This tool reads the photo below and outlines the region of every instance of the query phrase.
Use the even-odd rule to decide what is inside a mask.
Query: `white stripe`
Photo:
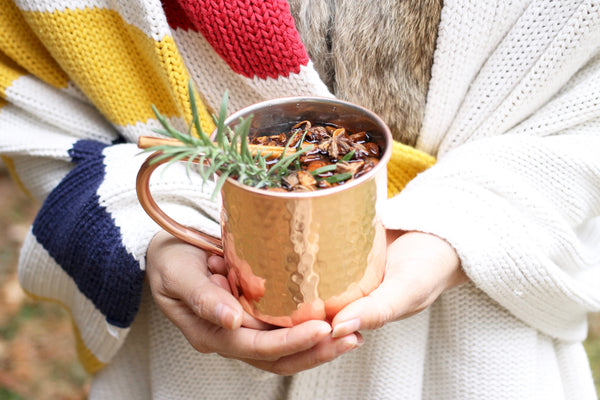
[[[49,193],[53,190],[72,169],[74,165],[70,162],[49,158],[30,156],[12,156],[11,158],[17,175],[30,194],[41,204]]]
[[[253,88],[249,86],[249,81],[242,76],[232,71],[227,64],[214,50],[208,42],[200,33],[190,30],[177,29],[173,31],[174,40],[181,52],[184,62],[188,68],[191,76],[194,80],[198,89],[205,97],[206,105],[216,111],[220,108],[221,101],[224,93],[229,90],[228,114],[248,105],[258,102],[266,98],[266,94],[258,92]]]
[[[108,147],[104,151],[105,177],[97,192],[101,206],[105,207],[120,230],[123,245],[127,250],[140,264],[140,269],[145,269],[145,256],[150,240],[161,229],[145,212],[139,203],[135,189],[138,170],[147,155],[141,155],[139,149],[133,144]],[[203,187],[202,181],[199,175],[192,173],[188,178],[184,164],[180,163],[156,172],[152,178],[151,190],[155,199],[166,213],[177,221],[199,229],[215,236],[220,236],[220,228],[218,223],[220,211],[219,205],[210,199],[213,183],[209,182]]]
[[[261,93],[266,93],[268,98],[295,96],[312,96],[333,97],[323,82],[314,68],[312,60],[305,66],[301,65],[299,73],[290,73],[288,77],[280,77],[276,79],[268,77],[265,80],[257,77],[250,79],[249,85],[257,91]]]
[[[158,40],[171,33],[165,17],[160,0],[132,0],[128,1],[112,0],[72,0],[50,1],[22,0],[15,0],[15,2],[20,9],[24,11],[30,11],[49,12],[71,10],[84,10],[88,8],[108,9],[116,11],[121,15],[126,22],[137,27],[154,40]]]
[[[122,15],[126,22],[135,26],[142,30],[146,35],[157,41],[161,40],[163,37],[171,35],[171,30],[167,22],[160,0],[132,0],[126,1],[112,0],[110,2],[113,8],[117,10]]]
[[[52,129],[48,124],[55,127],[57,131],[67,132],[71,137],[97,140],[105,143],[109,143],[117,138],[117,134],[115,130],[98,111],[87,103],[69,95],[67,91],[58,90],[34,77],[29,75],[24,75],[14,80],[6,90],[6,98],[12,104],[28,112],[30,121],[39,121],[39,123],[34,123],[45,130]]]
[[[137,143],[139,136],[150,136],[157,137],[162,136],[154,131],[154,129],[164,129],[157,119],[149,119],[145,122],[137,122],[134,124],[129,124],[125,126],[116,126],[116,128],[124,139],[128,142]],[[188,128],[184,119],[180,117],[171,117],[167,119],[171,126],[182,132],[187,132]]]
[[[0,152],[12,156],[17,155],[43,157],[51,158],[65,161],[69,161],[70,157],[67,152],[78,138],[70,135],[70,134],[53,126],[49,126],[32,115],[15,106],[9,104],[0,109],[0,131],[3,135],[0,145]]]
[[[108,1],[98,0],[70,0],[52,1],[48,0],[44,1],[34,0],[14,0],[15,4],[23,11],[39,11],[44,12],[63,11],[67,9],[75,10],[76,9],[82,10],[86,8],[107,8]]]
[[[173,31],[173,36],[177,45],[180,49],[185,63],[198,88],[204,95],[209,107],[215,110],[219,109],[223,95],[226,90],[230,92],[228,108],[228,114],[254,103],[273,98],[290,96],[307,95],[333,97],[316,72],[311,61],[307,66],[301,66],[299,73],[276,79],[247,78],[234,72],[227,64],[214,50],[208,42],[200,33],[189,30],[178,29]]]
[[[98,311],[89,299],[79,292],[75,283],[69,275],[62,269],[36,240],[34,236],[30,231],[23,245],[19,269],[19,280],[25,290],[37,296],[49,298],[59,301],[69,308],[75,323],[79,330],[85,347],[90,350],[99,361],[105,363],[109,361],[122,344],[129,330],[112,326],[108,329],[105,316]]]

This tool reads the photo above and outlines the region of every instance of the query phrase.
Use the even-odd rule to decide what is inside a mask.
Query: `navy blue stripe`
[[[106,145],[95,141],[83,140],[76,143],[69,153],[76,166],[50,194],[45,201],[33,224],[33,232],[37,240],[75,282],[78,288],[99,310],[112,325],[126,327],[131,324],[139,308],[143,282],[143,274],[138,263],[122,244],[120,231],[105,208],[100,205],[97,190],[104,179],[105,173],[102,152]]]

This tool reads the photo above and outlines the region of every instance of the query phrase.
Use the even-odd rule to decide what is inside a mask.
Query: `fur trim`
[[[297,28],[313,62],[322,79],[337,97],[360,104],[373,110],[384,118],[392,130],[395,139],[412,146],[417,140],[422,121],[442,4],[442,0],[290,0],[290,9],[295,19]]]

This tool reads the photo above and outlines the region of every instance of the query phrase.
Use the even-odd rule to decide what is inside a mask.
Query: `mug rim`
[[[381,169],[386,168],[391,157],[393,138],[390,129],[382,118],[374,112],[358,104],[343,100],[322,96],[285,96],[266,100],[249,105],[234,112],[225,119],[224,125],[227,126],[245,116],[251,115],[253,110],[276,105],[310,101],[323,102],[337,104],[356,109],[361,113],[367,115],[381,127],[386,145],[380,158],[378,164],[366,173],[358,178],[353,179],[349,182],[329,188],[303,192],[284,191],[286,192],[272,191],[261,188],[257,188],[243,184],[233,178],[229,177],[225,181],[242,189],[261,195],[286,198],[311,198],[332,195],[339,192],[344,191],[361,184],[375,177]],[[210,137],[213,137],[215,132],[213,131]]]

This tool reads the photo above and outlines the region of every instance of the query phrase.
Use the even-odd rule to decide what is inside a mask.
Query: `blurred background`
[[[0,162],[0,400],[86,400],[89,389],[89,378],[77,361],[71,323],[67,312],[61,307],[55,304],[35,302],[26,297],[19,285],[16,274],[18,251],[32,221],[38,205],[30,199],[14,184],[5,168]],[[600,393],[600,315],[593,315],[590,319],[590,331],[585,346],[590,359],[598,393]]]

